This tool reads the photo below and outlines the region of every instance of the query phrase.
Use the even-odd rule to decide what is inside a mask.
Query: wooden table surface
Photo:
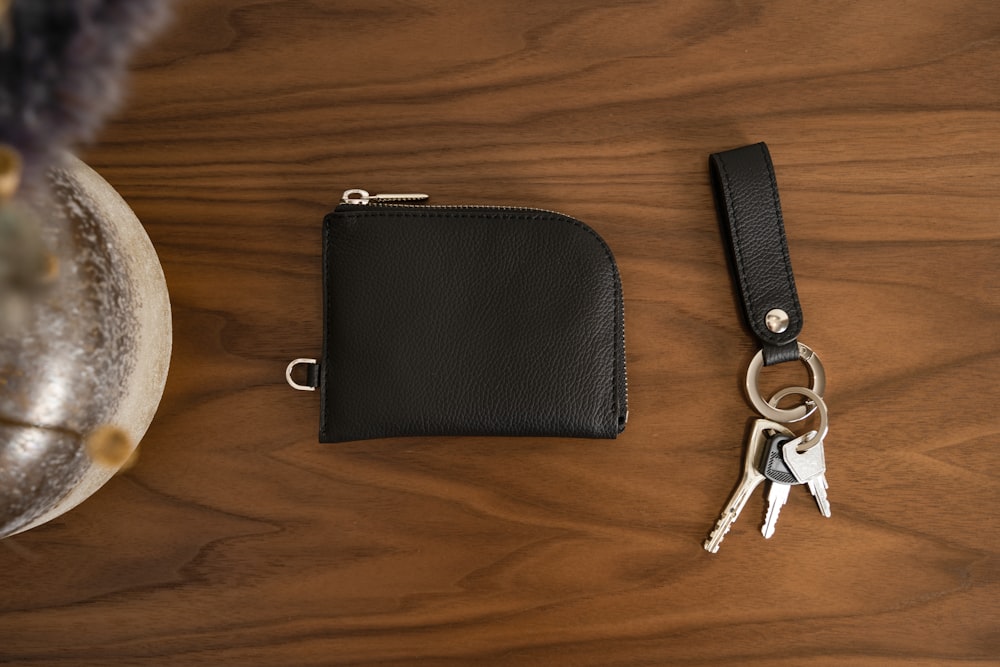
[[[128,104],[83,154],[132,204],[159,252],[173,302],[174,350],[166,392],[136,466],[59,520],[0,543],[0,661],[20,665],[357,665],[361,664],[774,665],[1000,665],[998,534],[998,441],[1000,174],[1000,4],[988,1],[858,2],[331,1],[187,0],[166,32],[134,61]],[[320,219],[348,188],[430,192],[435,203],[515,204],[564,211],[591,224],[616,252],[625,291],[631,418],[619,440],[418,438],[319,445],[317,396],[289,390],[282,375],[288,360],[320,351]],[[772,540],[762,539],[763,493],[757,493],[715,556],[701,546],[739,475],[742,439],[754,414],[740,388],[754,346],[737,313],[708,183],[707,154],[763,139],[772,148],[808,343],[826,364],[831,428],[826,444],[832,518],[822,519],[805,489],[793,489]],[[767,371],[774,386],[806,380],[797,366]]]

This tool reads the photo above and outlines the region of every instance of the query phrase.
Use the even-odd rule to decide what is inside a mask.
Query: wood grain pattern
[[[998,255],[1000,227],[1000,4],[992,2],[550,2],[189,0],[178,5],[174,26],[136,62],[129,104],[84,156],[130,201],[160,252],[174,306],[175,350],[165,397],[135,466],[71,514],[0,544],[0,660],[19,665],[329,665],[342,664],[803,665],[1000,665],[996,377],[1000,374]],[[436,203],[519,204],[561,210],[593,224],[615,251],[625,285],[631,418],[620,440],[411,439],[319,446],[317,400],[286,388],[281,374],[288,359],[318,351],[320,339],[319,220],[346,187],[431,192]],[[708,186],[707,153],[765,139],[774,155],[805,324],[803,336],[827,365],[832,426],[827,449],[833,518],[822,520],[804,490],[794,490],[772,540],[760,537],[760,492],[714,557],[700,546],[738,476],[741,441],[752,413],[739,388],[753,345],[737,318]],[[798,381],[800,370],[774,371],[767,382]]]

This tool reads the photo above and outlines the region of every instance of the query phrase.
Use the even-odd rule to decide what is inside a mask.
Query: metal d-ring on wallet
[[[362,190],[347,190],[337,208],[325,217],[323,231],[324,334],[320,359],[295,359],[286,370],[286,380],[295,388],[320,392],[320,442],[335,442],[399,436],[494,435],[614,438],[624,429],[628,413],[622,285],[611,249],[593,229],[573,218],[554,212],[526,208],[471,206],[430,206],[417,203],[427,195],[372,195]]]
[[[824,441],[828,428],[827,410],[822,397],[827,379],[818,357],[808,346],[796,341],[804,323],[793,277],[773,165],[766,144],[760,143],[710,155],[710,170],[715,199],[730,266],[746,323],[762,348],[749,364],[746,379],[747,396],[763,418],[754,421],[747,442],[741,479],[703,547],[714,554],[757,486],[769,480],[768,506],[762,531],[765,538],[773,536],[777,519],[793,485],[807,485],[824,517],[831,516],[826,491]],[[762,366],[799,360],[807,364],[811,387],[786,387],[765,401],[759,392],[758,377]],[[786,426],[804,419],[818,410],[819,428],[797,436]],[[805,401],[791,409],[777,407],[783,398],[798,395]]]

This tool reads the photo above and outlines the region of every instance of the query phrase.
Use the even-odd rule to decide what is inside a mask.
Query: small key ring
[[[808,417],[816,410],[815,404],[811,407],[805,403],[794,408],[785,409],[777,408],[775,399],[777,394],[769,402],[764,400],[760,393],[758,383],[760,372],[763,366],[763,351],[758,351],[748,366],[745,384],[748,397],[756,410],[767,419],[783,423],[791,423],[799,421]],[[826,378],[823,366],[815,352],[803,343],[798,342],[799,360],[806,364],[810,377],[810,392],[821,397],[825,389]],[[792,388],[788,388],[783,396],[801,392],[787,390]]]
[[[798,394],[812,402],[813,406],[810,412],[818,410],[820,422],[818,429],[808,432],[798,438],[801,442],[796,443],[796,451],[802,453],[810,449],[824,440],[829,430],[828,411],[825,402],[819,394],[804,387],[792,386],[780,390],[769,400],[772,406],[788,395]]]

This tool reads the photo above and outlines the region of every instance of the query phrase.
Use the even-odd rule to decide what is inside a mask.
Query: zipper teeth
[[[419,210],[428,209],[490,210],[531,211],[559,215],[565,217],[572,218],[572,216],[562,212],[554,210],[531,207],[523,207],[492,205],[441,205],[410,203],[400,202],[402,203],[371,202],[368,204],[359,204],[341,201],[341,205],[352,205],[382,207],[393,208],[414,208]]]
[[[619,295],[620,301],[619,308],[621,325],[620,340],[620,348],[622,357],[621,362],[621,367],[624,386],[623,391],[624,405],[620,406],[624,411],[622,427],[628,422],[629,410],[628,403],[629,387],[626,354],[626,348],[625,331],[626,327],[625,316],[624,293],[621,279],[619,274]]]
[[[361,204],[341,201],[341,205],[348,205],[390,208],[413,208],[419,210],[431,209],[521,211],[525,210],[558,215],[576,220],[572,216],[555,210],[530,207],[522,207],[491,205],[440,205],[398,202],[400,203],[372,202]],[[620,347],[622,356],[621,365],[624,387],[624,417],[627,424],[628,417],[628,401],[629,389],[625,347],[625,316],[624,297],[621,278],[619,274],[618,278],[619,290],[619,312],[621,324],[620,341]]]

